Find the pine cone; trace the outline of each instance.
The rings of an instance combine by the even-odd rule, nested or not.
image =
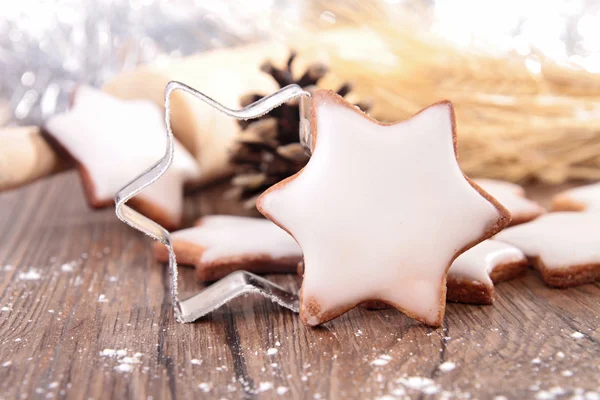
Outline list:
[[[250,121],[240,121],[243,130],[236,144],[232,150],[231,157],[232,162],[235,166],[235,174],[231,182],[234,188],[231,193],[242,201],[244,209],[250,209],[254,208],[259,195],[270,186],[298,172],[307,162],[309,158],[304,152],[299,141],[299,104],[297,100],[284,104],[258,119]],[[280,87],[284,87],[290,84],[297,84],[309,92],[315,91],[317,83],[329,70],[324,64],[318,63],[310,64],[299,79],[294,79],[291,68],[297,53],[292,51],[287,61],[285,68],[279,69],[268,60],[261,66],[261,70],[271,75]],[[265,96],[255,93],[242,96],[241,105],[246,106]],[[351,85],[346,83],[339,88],[337,92],[340,96],[345,96],[351,91]],[[365,111],[370,107],[366,104],[358,104],[360,108]]]

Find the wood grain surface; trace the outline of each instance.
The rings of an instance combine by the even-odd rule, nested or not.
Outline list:
[[[600,288],[598,283],[566,290],[546,289],[533,271],[521,279],[497,285],[497,300],[494,306],[448,305],[443,328],[431,329],[393,310],[369,311],[357,309],[317,330],[303,327],[296,316],[263,298],[250,296],[237,300],[195,324],[180,325],[174,321],[168,292],[166,267],[152,260],[151,240],[119,222],[111,209],[92,211],[87,208],[76,173],[68,172],[0,196],[0,399],[39,398],[96,399],[167,399],[214,398],[238,399],[305,398],[309,399],[434,398],[565,398],[592,398],[600,392]],[[187,198],[186,220],[190,223],[202,213],[228,212],[230,205],[218,199],[219,187]],[[190,269],[182,271],[183,290],[191,293],[198,289]],[[300,281],[294,276],[273,276],[269,278],[297,291]],[[558,188],[538,187],[529,191],[544,202]]]

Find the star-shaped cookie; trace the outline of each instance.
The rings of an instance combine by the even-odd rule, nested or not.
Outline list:
[[[457,163],[453,108],[449,102],[442,102],[429,107],[408,120],[390,125],[380,124],[331,91],[316,91],[311,101],[311,122],[313,154],[305,168],[297,174],[271,187],[259,198],[257,206],[265,216],[289,232],[303,249],[305,268],[301,291],[300,318],[305,325],[314,326],[335,318],[365,301],[382,301],[427,324],[440,326],[445,311],[446,273],[455,257],[469,248],[497,232],[509,223],[510,217],[507,210],[488,194],[464,176]]]
[[[575,286],[593,282],[600,279],[600,213],[588,212],[554,212],[542,216],[528,223],[506,229],[496,235],[495,239],[514,245],[523,251],[528,257],[547,285],[557,287],[564,287]]]
[[[511,225],[515,225],[530,221],[547,212],[541,205],[525,197],[525,190],[519,185],[509,182],[499,180],[485,179],[473,179],[477,184],[501,203],[511,213]]]
[[[527,258],[521,250],[509,244],[494,240],[488,239],[468,250],[455,259],[448,272],[447,286],[448,290],[447,297],[449,301],[473,304],[492,304],[494,300],[494,283],[512,279],[524,273],[528,264]]]
[[[587,185],[574,188],[565,191],[554,196],[552,200],[552,209],[556,211],[600,211],[600,183],[594,183],[596,184]]]
[[[174,232],[171,235],[173,246],[178,262],[195,266],[198,279],[202,281],[211,281],[219,279],[234,271],[242,269],[256,273],[276,273],[295,272],[298,264],[302,259],[301,249],[291,236],[270,221],[260,218],[213,215],[203,217],[196,222],[195,227]],[[162,243],[155,242],[154,247],[154,252],[157,259],[164,262],[168,261],[168,252]]]
[[[146,100],[124,101],[113,97],[96,89],[86,86],[80,86],[75,90],[72,107],[68,112],[53,117],[46,122],[45,130],[49,139],[74,159],[78,167],[86,196],[90,205],[96,208],[112,205],[115,194],[126,184],[156,162],[164,154],[166,146],[166,130],[162,110],[154,104]],[[188,180],[197,179],[200,172],[195,159],[176,141],[173,165],[159,180],[131,200],[131,206],[170,229],[180,226],[183,203],[183,185]]]

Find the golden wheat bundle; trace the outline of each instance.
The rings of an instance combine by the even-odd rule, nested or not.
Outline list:
[[[600,76],[572,66],[558,64],[538,54],[520,55],[516,53],[499,56],[477,51],[461,49],[437,36],[420,31],[410,17],[390,17],[377,6],[364,2],[351,8],[340,5],[332,8],[338,19],[337,26],[326,34],[311,23],[307,23],[292,44],[307,55],[326,59],[334,73],[325,84],[334,85],[331,80],[352,82],[357,96],[374,100],[372,114],[380,119],[391,121],[404,119],[430,104],[447,98],[454,103],[459,131],[459,151],[462,168],[469,176],[496,178],[518,181],[539,180],[554,183],[575,179],[600,180]]]

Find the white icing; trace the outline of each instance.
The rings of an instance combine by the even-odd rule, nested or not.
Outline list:
[[[525,261],[526,257],[522,251],[515,247],[505,243],[490,239],[482,242],[467,251],[456,258],[448,272],[448,277],[477,281],[489,286],[493,285],[490,275],[496,267],[516,262]]]
[[[198,226],[174,232],[172,236],[174,241],[184,241],[199,245],[205,249],[200,258],[200,262],[209,262],[230,257],[254,255],[267,255],[274,259],[289,257],[302,257],[301,249],[293,238],[286,232],[268,220],[264,219],[232,216],[221,216],[216,215],[203,217]]]
[[[495,239],[511,244],[519,248],[529,257],[540,257],[546,268],[559,269],[567,268],[571,266],[600,263],[600,214],[587,212],[557,212],[546,214],[531,222],[506,229],[496,235]]]
[[[529,218],[545,213],[545,209],[537,203],[526,198],[524,189],[520,186],[516,184],[504,181],[487,179],[476,179],[475,181],[478,185],[495,198],[506,207],[514,219]]]
[[[560,197],[565,198],[584,205],[586,211],[600,211],[600,183],[594,183],[596,184],[587,185],[571,189],[566,191],[559,195]]]
[[[442,279],[454,255],[468,244],[480,238],[499,218],[499,211],[468,183],[458,166],[454,152],[450,105],[442,103],[432,106],[406,121],[389,126],[381,126],[350,109],[337,103],[325,92],[318,92],[312,100],[316,111],[316,149],[304,170],[281,187],[276,187],[264,194],[259,203],[263,212],[291,233],[300,244],[304,252],[305,270],[302,291],[304,308],[311,299],[320,304],[322,313],[356,304],[364,300],[386,300],[432,324],[436,324],[444,303],[441,294]],[[317,319],[304,316],[309,324]]]
[[[150,101],[122,101],[91,87],[83,86],[77,89],[73,106],[69,112],[55,116],[46,122],[46,127],[50,134],[86,169],[93,183],[93,196],[99,201],[110,201],[121,188],[163,156],[166,144],[166,130],[161,109]],[[199,170],[194,158],[176,141],[174,161],[169,170],[155,183],[144,190],[138,197],[165,210],[171,218],[178,220],[181,215],[183,199],[183,181],[198,178]]]

